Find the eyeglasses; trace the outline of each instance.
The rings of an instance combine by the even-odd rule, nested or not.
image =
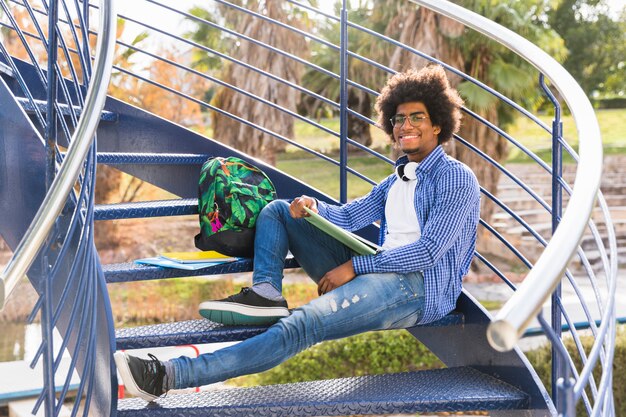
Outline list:
[[[424,112],[415,112],[406,116],[401,114],[397,114],[393,116],[390,120],[391,123],[394,128],[398,128],[402,126],[407,118],[408,118],[410,124],[414,127],[419,127],[425,119],[430,118],[427,116],[421,116]]]

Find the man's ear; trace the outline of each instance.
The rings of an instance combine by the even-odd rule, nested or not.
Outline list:
[[[439,134],[441,132],[441,128],[439,126],[435,125],[433,127],[433,133],[435,134]]]

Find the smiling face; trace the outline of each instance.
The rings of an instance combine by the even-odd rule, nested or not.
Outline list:
[[[407,155],[409,160],[413,162],[420,162],[438,146],[438,135],[441,130],[439,126],[433,125],[430,119],[425,105],[421,102],[407,102],[397,106],[396,115],[404,115],[406,119],[403,124],[394,126],[393,131],[393,137],[396,145]],[[417,114],[418,117],[426,117],[413,127],[408,118],[410,114]]]

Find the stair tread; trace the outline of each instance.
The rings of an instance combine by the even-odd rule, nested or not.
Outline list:
[[[186,270],[148,265],[141,265],[133,262],[110,264],[103,265],[103,271],[107,283],[124,282],[130,282],[148,280],[215,275],[248,272],[252,271],[253,264],[252,259],[243,258],[236,261],[228,262],[197,270]],[[292,258],[287,258],[285,264],[285,268],[295,268],[299,266],[296,260]]]
[[[12,68],[9,66],[1,62],[0,63],[0,73],[6,74],[8,76],[12,78],[13,78],[14,74]]]
[[[227,326],[204,319],[197,319],[178,322],[141,326],[130,328],[116,329],[116,344],[118,350],[146,348],[168,346],[177,346],[189,344],[202,344],[224,342],[240,341],[256,335],[266,330],[269,326]],[[419,327],[442,327],[462,324],[464,320],[464,314],[454,311],[437,321]]]
[[[94,211],[94,220],[109,220],[148,217],[175,216],[198,214],[198,202],[197,198],[183,198],[177,199],[148,201],[99,205],[95,206]]]
[[[47,102],[42,100],[34,100],[34,107],[32,102],[28,98],[18,97],[16,98],[20,104],[26,112],[31,112],[35,111],[35,106],[40,110],[38,111],[45,113],[47,110]],[[100,117],[102,121],[115,122],[119,119],[117,113],[112,112],[103,110]],[[59,109],[63,115],[70,115],[70,107],[66,104],[59,103]],[[79,116],[82,110],[82,108],[78,106],[73,106],[73,110],[76,115]]]
[[[284,416],[297,415],[301,416],[446,412],[481,410],[523,409],[528,407],[529,399],[527,394],[503,382],[469,367],[459,367],[404,373],[365,376],[265,386],[208,391],[192,394],[169,395],[150,404],[138,398],[119,400],[118,405],[118,417],[134,416],[196,415],[229,416]]]
[[[164,153],[126,153],[106,152],[106,153],[97,153],[97,162],[110,165],[133,164],[140,164],[144,165],[153,164],[168,164],[172,165],[177,164],[202,164],[213,155],[205,154],[186,154]]]

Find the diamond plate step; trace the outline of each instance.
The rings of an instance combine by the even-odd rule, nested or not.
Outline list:
[[[191,344],[202,344],[224,342],[240,341],[256,335],[266,330],[268,326],[226,326],[203,319],[143,326],[131,328],[124,328],[116,330],[116,344],[118,350],[148,348],[167,346],[177,346]],[[420,327],[442,327],[463,324],[464,320],[463,314],[455,311],[437,321]]]
[[[261,333],[266,330],[268,326],[227,326],[203,319],[163,324],[142,326],[131,328],[124,328],[116,330],[116,346],[118,350],[149,348],[169,346],[192,345],[225,342],[241,341]]]
[[[197,270],[186,270],[147,265],[143,265],[132,263],[124,263],[103,265],[103,270],[105,277],[107,283],[128,282],[173,278],[200,276],[217,275],[245,272],[252,272],[253,264],[252,259],[242,259],[237,261],[228,262]],[[285,268],[295,268],[300,266],[294,258],[287,258],[285,264]]]
[[[47,102],[42,100],[34,100],[34,105],[28,98],[17,97],[16,99],[27,113],[34,113],[36,108],[39,109],[40,112],[45,114],[47,111]],[[100,119],[107,122],[118,122],[118,114],[108,111],[103,110]],[[70,116],[70,108],[67,104],[63,104],[59,103],[59,108],[62,114],[66,116]],[[73,106],[72,108],[76,116],[79,117],[82,111],[82,108],[78,106]]]
[[[370,415],[409,413],[448,412],[483,410],[515,410],[529,408],[529,395],[505,383],[471,368],[460,367],[407,373],[378,375],[286,384],[201,392],[196,394],[170,395],[149,404],[140,399],[125,399],[118,402],[118,417],[199,416],[265,416],[284,417],[296,415],[301,416]]]
[[[156,164],[163,165],[202,165],[206,160],[212,156],[207,154],[177,154],[155,153],[97,153],[97,162],[102,164],[113,165],[135,164],[148,165]]]
[[[197,198],[187,198],[183,199],[161,200],[154,201],[97,205],[94,209],[94,220],[111,220],[150,217],[173,216],[189,215],[198,214],[198,202]]]

